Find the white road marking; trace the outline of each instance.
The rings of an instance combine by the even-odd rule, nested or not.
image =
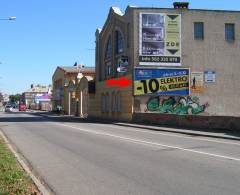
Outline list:
[[[120,136],[108,133],[99,132],[97,131],[84,129],[69,125],[68,125],[61,123],[55,123],[55,124],[71,128],[79,130],[85,132],[94,134],[99,135],[107,136],[120,139],[123,140],[129,141],[134,143],[138,143],[140,144],[153,146],[160,147],[164,147],[174,149],[176,149],[189,152],[205,155],[215,157],[221,158],[225,159],[230,160],[240,161],[240,159],[230,156],[220,155],[212,153],[204,152],[196,150],[184,148],[182,147],[174,146],[163,144],[162,144],[155,142],[151,142],[138,139],[128,138],[129,137]]]
[[[217,140],[202,138],[191,137],[187,136],[172,134],[169,133],[155,132],[149,130],[149,131],[144,130],[130,129],[129,128],[127,129],[122,127],[121,130],[128,131],[132,131],[146,133],[158,135],[158,134],[161,135],[173,137],[178,137],[186,139],[190,139],[204,141],[218,143],[220,143],[232,145],[236,145],[240,146],[240,143],[233,142],[229,142]],[[117,128],[112,125],[111,128],[119,129],[119,127],[117,127]],[[100,124],[99,125],[103,126],[107,126],[109,125]],[[137,128],[139,127],[129,126],[132,128]],[[96,127],[96,124],[92,124],[90,125],[95,125]],[[180,131],[179,133],[181,133]],[[199,136],[201,136],[200,134]],[[204,136],[203,134],[202,136]]]
[[[156,134],[167,136],[174,137],[178,137],[186,139],[198,140],[203,141],[216,143],[220,143],[232,145],[236,145],[240,146],[240,143],[233,142],[229,142],[217,140],[202,138],[186,136],[180,135],[176,135],[177,133],[178,132],[174,132],[175,134],[166,133],[150,131],[151,130],[147,131],[145,130],[129,129],[129,128],[127,129],[120,126],[117,127],[117,128],[112,125],[111,128],[113,128],[117,129],[121,128],[121,130],[128,131],[142,132],[145,133],[153,134],[158,135]],[[97,125],[106,126],[110,126],[108,125],[100,124],[96,125],[96,124],[89,123],[90,125],[99,126]],[[140,127],[131,126],[129,127],[134,128],[138,128]],[[48,117],[50,116],[43,114],[42,114],[43,116]],[[199,136],[205,136],[200,134],[199,134]],[[214,138],[217,139],[223,139],[221,138]],[[179,133],[181,133],[180,131]]]
[[[186,139],[198,140],[203,141],[217,143],[221,143],[225,144],[234,145],[240,146],[240,143],[232,142],[223,141],[210,139],[194,137],[179,135],[175,135],[177,134],[177,132],[173,132],[176,133],[176,134],[164,133],[157,131],[159,132],[154,131],[150,131],[133,129],[127,129],[120,126],[116,127],[115,128],[113,124],[111,127],[111,128],[120,129],[126,131],[132,131],[145,133],[158,135],[162,135],[172,137],[178,137]],[[109,128],[109,125],[100,124],[96,125],[97,124],[87,123],[91,125],[97,126],[101,125],[102,126],[108,126]],[[46,117],[50,117],[48,115],[42,114],[40,114]],[[134,128],[139,128],[136,126],[137,127],[131,126],[129,127]],[[199,136],[205,136],[200,134],[199,134]],[[222,139],[220,138],[214,138],[217,139]],[[179,133],[181,133],[180,131]]]

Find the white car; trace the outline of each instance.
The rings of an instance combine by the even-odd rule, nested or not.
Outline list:
[[[13,110],[13,109],[12,105],[6,105],[5,108],[5,112],[12,112]]]

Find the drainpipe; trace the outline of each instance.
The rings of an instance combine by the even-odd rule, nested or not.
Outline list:
[[[71,92],[69,92],[68,97],[69,95],[68,102],[68,115],[71,115]]]
[[[80,94],[80,116],[83,117],[83,112],[82,105],[83,105],[82,102],[83,104],[82,96],[83,98],[82,91],[81,89]]]

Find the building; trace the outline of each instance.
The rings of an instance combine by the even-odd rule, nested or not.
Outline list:
[[[129,5],[123,14],[119,8],[111,7],[106,21],[102,29],[96,29],[96,81],[95,110],[91,111],[92,116],[114,119],[183,126],[211,128],[240,128],[240,106],[239,102],[240,92],[240,70],[239,66],[240,58],[240,49],[239,45],[240,35],[240,11],[216,10],[189,9],[188,4],[174,3],[174,8],[133,7]],[[106,86],[106,80],[121,77],[122,75],[133,81],[131,86],[124,88]]]
[[[10,98],[9,100],[9,95],[7,94],[3,94],[3,102],[5,103],[9,102]]]
[[[94,81],[95,73],[95,67],[85,67],[82,65],[78,65],[76,66],[62,66],[57,67],[54,73],[52,78],[53,88],[53,110],[55,111],[60,110],[64,113],[70,115],[87,116],[92,97],[91,93],[89,94],[89,90],[88,86]]]
[[[51,100],[52,88],[50,84],[49,86],[35,85],[31,84],[31,87],[27,91],[22,94],[22,101],[26,104],[27,108],[41,110],[51,110],[52,108],[51,104]]]

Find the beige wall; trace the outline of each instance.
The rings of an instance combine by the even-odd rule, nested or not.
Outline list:
[[[132,114],[133,110],[132,107],[133,103],[132,94],[132,86],[125,88],[108,87],[105,83],[104,81],[100,82],[97,82],[96,87],[96,93],[94,97],[94,99],[90,98],[90,110],[89,115],[91,116],[104,118],[108,119],[112,119],[130,121],[132,118]],[[112,95],[113,91],[115,93],[119,93],[120,95],[120,103],[121,107],[120,112],[113,112],[112,109]],[[109,106],[109,112],[105,112],[105,113],[101,111],[101,98],[102,94],[106,94],[107,92],[109,95],[109,100],[108,104]],[[131,75],[129,75],[128,78],[131,78]]]
[[[68,93],[67,86],[64,86],[66,81],[66,83],[68,83],[70,82],[68,81],[75,80],[75,75],[77,74],[73,75],[75,74],[65,74],[65,72],[57,68],[55,73],[54,74],[52,78],[53,90],[53,97],[55,93],[56,88],[55,90],[55,84],[54,86],[55,81],[61,80],[61,85],[63,89],[63,96],[61,100],[61,104],[65,113],[67,113],[68,109]],[[53,99],[53,110],[56,110],[56,106],[54,102],[54,97]]]

